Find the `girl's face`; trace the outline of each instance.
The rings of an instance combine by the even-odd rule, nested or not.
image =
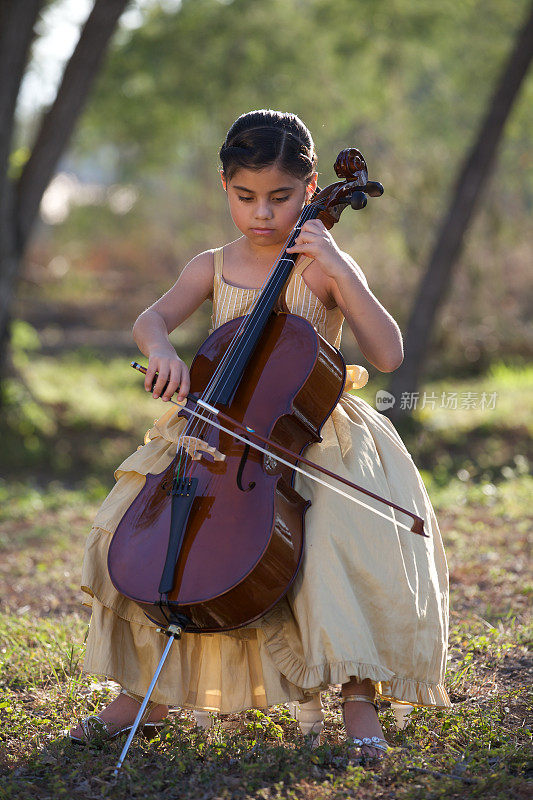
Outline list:
[[[277,247],[285,241],[300,215],[303,205],[312,195],[316,187],[318,173],[314,174],[309,183],[281,170],[275,164],[260,170],[239,168],[228,183],[222,174],[222,183],[227,193],[231,216],[238,229],[245,235],[252,245],[260,247]]]

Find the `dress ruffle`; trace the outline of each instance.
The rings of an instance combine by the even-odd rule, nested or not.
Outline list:
[[[407,678],[395,676],[391,670],[379,665],[353,661],[330,662],[310,666],[297,655],[285,635],[283,626],[284,616],[281,605],[269,615],[268,633],[265,639],[265,645],[278,669],[291,683],[303,688],[307,697],[332,685],[340,685],[354,678],[360,681],[369,679],[374,683],[378,696],[382,699],[418,706],[450,707],[451,703],[443,683],[427,683]]]
[[[229,634],[185,634],[172,646],[151,698],[156,702],[184,708],[201,709],[223,713],[236,713],[252,708],[266,708],[281,703],[306,699],[305,692],[291,684],[278,670],[264,647],[264,637],[260,629],[248,629],[239,635]],[[116,681],[131,693],[144,697],[168,639],[155,631],[154,626],[125,620],[93,598],[91,623],[86,645],[83,673],[104,676]]]

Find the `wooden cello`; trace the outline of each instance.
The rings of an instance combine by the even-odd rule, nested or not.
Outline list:
[[[154,623],[194,632],[224,631],[247,625],[262,616],[284,596],[296,576],[303,551],[305,513],[310,503],[294,490],[294,467],[308,444],[320,441],[320,430],[337,403],[345,384],[346,368],[341,354],[313,329],[307,319],[275,309],[298,256],[282,252],[250,313],[220,326],[200,347],[191,365],[191,401],[205,404],[201,415],[190,412],[186,406],[180,413],[186,419],[174,459],[162,474],[147,474],[145,485],[120,522],[109,546],[108,569],[115,589],[138,604]],[[303,211],[285,247],[292,246],[305,220],[318,217],[330,228],[349,204],[356,209],[366,206],[366,195],[379,196],[384,190],[379,183],[369,182],[365,160],[359,151],[353,148],[340,152],[334,167],[340,180],[317,193]],[[214,423],[214,414],[204,408],[209,407],[247,433],[240,437]],[[268,450],[254,447],[256,437],[269,444]],[[280,458],[275,445],[290,453],[289,461]],[[419,534],[422,521],[413,514]]]

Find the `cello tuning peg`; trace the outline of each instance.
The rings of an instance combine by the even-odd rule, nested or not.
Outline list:
[[[356,190],[352,194],[350,198],[350,202],[351,206],[354,210],[359,210],[363,208],[367,205],[367,197],[363,191]]]
[[[378,197],[384,194],[384,188],[382,184],[376,181],[368,181],[367,186],[366,184],[365,190],[368,195],[372,197]]]

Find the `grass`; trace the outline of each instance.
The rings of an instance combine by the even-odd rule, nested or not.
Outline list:
[[[80,676],[89,613],[80,603],[79,576],[84,539],[93,514],[110,486],[112,469],[135,445],[162,407],[143,394],[141,380],[121,358],[101,366],[93,355],[86,352],[53,359],[33,357],[31,369],[21,360],[18,367],[29,386],[10,385],[9,429],[3,428],[2,474],[10,477],[0,481],[0,656],[0,798],[10,800],[70,798],[272,798],[402,798],[477,798],[523,800],[531,794],[531,578],[528,546],[533,482],[529,474],[527,392],[531,396],[533,372],[499,365],[483,378],[458,383],[452,390],[499,393],[493,411],[437,409],[419,413],[404,439],[422,473],[439,519],[450,565],[451,623],[447,686],[454,705],[449,711],[416,710],[403,731],[396,729],[389,709],[381,712],[386,735],[395,749],[380,770],[364,770],[351,762],[342,731],[338,686],[326,693],[326,742],[313,751],[284,706],[221,718],[209,732],[198,730],[190,713],[178,712],[153,742],[136,739],[118,781],[109,780],[121,746],[120,742],[96,743],[82,750],[65,741],[60,733],[73,719],[101,709],[117,692],[113,683]],[[372,404],[378,380],[361,393]],[[427,386],[426,391],[451,391],[450,383]]]

